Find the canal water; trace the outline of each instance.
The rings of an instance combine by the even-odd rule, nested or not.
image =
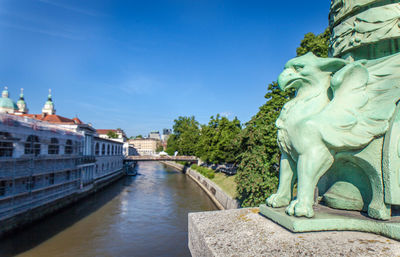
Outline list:
[[[157,162],[140,162],[138,166],[138,175],[134,177],[126,177],[98,192],[24,229],[0,240],[0,256],[35,256],[42,257],[49,256],[53,257],[62,256],[138,256],[142,257],[151,256],[190,256],[187,244],[187,214],[191,212],[216,210],[216,206],[212,202],[196,183],[185,175]]]

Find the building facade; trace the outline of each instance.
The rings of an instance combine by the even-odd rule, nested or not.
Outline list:
[[[79,189],[80,179],[80,172],[78,164],[81,162],[81,156],[79,150],[83,143],[83,134],[51,124],[24,117],[19,117],[14,115],[0,114],[0,222],[26,212],[35,208],[75,193]]]
[[[161,138],[159,131],[153,131],[149,133],[148,138],[154,139],[156,140],[160,140]]]
[[[97,129],[96,131],[100,138],[110,139],[121,142],[126,142],[128,138],[127,137],[125,133],[122,129]],[[115,136],[113,137],[109,136],[111,135]]]
[[[17,105],[10,99],[7,88],[2,93],[0,100],[0,234],[36,219],[86,195],[96,190],[120,177],[124,174],[123,165],[124,157],[123,152],[125,143],[100,137],[92,126],[84,123],[78,118],[71,119],[56,115],[52,98],[50,93],[41,114],[29,114],[22,92]]]
[[[158,145],[160,141],[156,139],[150,138],[143,138],[141,139],[130,139],[129,141],[129,145],[133,146],[136,150],[138,154],[139,155],[152,155],[156,154],[156,150]]]

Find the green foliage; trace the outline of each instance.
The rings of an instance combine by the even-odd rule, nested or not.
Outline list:
[[[235,162],[236,156],[238,152],[238,147],[237,138],[241,131],[241,126],[240,121],[235,117],[231,122],[225,117],[221,117],[218,113],[215,118],[211,115],[210,122],[206,125],[202,125],[200,135],[199,142],[198,142],[196,155],[204,161],[208,163],[231,163]]]
[[[174,155],[175,151],[179,150],[178,149],[178,145],[177,136],[173,134],[171,134],[167,141],[167,147],[166,151],[170,156]]]
[[[156,149],[157,154],[158,153],[163,151],[164,149],[162,145],[158,145]]]
[[[110,138],[118,138],[117,132],[116,134],[114,131],[108,131],[107,136]]]
[[[311,33],[311,32],[306,34],[300,44],[300,48],[299,46],[296,51],[297,52],[297,56],[300,56],[305,54],[309,52],[313,52],[316,56],[323,57],[328,57],[329,40],[330,36],[330,31],[328,27],[324,32],[316,36],[315,34]]]
[[[137,139],[143,139],[143,136],[142,135],[138,135],[134,138]]]
[[[176,161],[177,163],[182,165],[185,166],[191,166],[189,165],[190,163],[186,161],[185,161]]]
[[[276,190],[278,182],[278,171],[280,154],[276,139],[276,131],[275,122],[278,117],[283,105],[293,96],[293,92],[284,92],[279,89],[278,84],[275,82],[268,86],[269,91],[265,96],[267,103],[260,107],[259,111],[247,124],[241,135],[240,147],[243,151],[238,157],[238,171],[236,179],[238,185],[237,189],[242,206],[256,206],[262,202],[272,193]]]
[[[277,83],[273,82],[268,87],[268,92],[265,96],[267,103],[260,107],[259,112],[247,123],[240,136],[240,148],[241,152],[238,156],[237,161],[239,164],[236,178],[238,195],[243,207],[252,206],[257,206],[265,201],[270,194],[276,191],[278,183],[280,153],[277,143],[277,130],[275,126],[275,122],[278,117],[283,106],[294,95],[294,91],[283,92],[280,90]],[[317,36],[311,33],[306,34],[300,46],[296,51],[299,56],[311,51],[316,55],[322,57],[328,57],[329,29]]]
[[[174,132],[169,138],[167,142],[167,154],[173,155],[176,150],[179,155],[195,155],[197,148],[197,143],[199,139],[200,135],[199,123],[196,121],[194,116],[188,117],[183,117],[181,116],[177,118],[179,119],[175,119],[173,128]]]
[[[210,179],[212,179],[216,176],[215,175],[214,171],[205,167],[202,167],[195,164],[193,164],[190,168],[195,170],[204,176]]]

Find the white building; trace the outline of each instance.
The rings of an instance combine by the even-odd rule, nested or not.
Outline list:
[[[123,174],[123,142],[99,137],[96,131],[91,125],[83,123],[80,119],[76,118],[71,119],[55,114],[54,104],[50,94],[40,114],[29,114],[22,92],[17,105],[10,99],[7,88],[5,88],[0,99],[0,236],[3,232],[40,217],[77,199],[82,195],[93,192],[102,186],[119,177]]]

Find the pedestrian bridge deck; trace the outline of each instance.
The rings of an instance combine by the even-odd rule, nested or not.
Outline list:
[[[198,158],[194,156],[128,156],[124,158],[126,159],[124,160],[141,161],[178,161],[197,162],[198,160]]]

